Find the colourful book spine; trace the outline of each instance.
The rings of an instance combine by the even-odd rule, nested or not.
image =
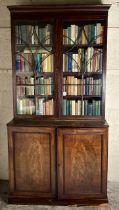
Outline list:
[[[24,52],[21,52],[20,57],[20,69],[23,73],[24,71]]]
[[[63,99],[63,115],[67,115],[67,100],[65,99]]]
[[[84,27],[85,39],[85,44],[89,43],[88,42],[88,25],[85,25]]]
[[[75,105],[76,101],[74,100],[72,100],[72,115],[75,115],[76,113],[76,106]]]
[[[96,24],[92,24],[91,27],[91,43],[96,43]]]
[[[17,24],[15,27],[16,40],[16,44],[20,44],[19,41],[19,26]]]
[[[68,99],[66,102],[66,115],[70,115],[70,101]]]
[[[34,44],[38,44],[38,25],[35,25],[34,28]]]
[[[81,100],[78,100],[78,115],[81,115]]]
[[[96,114],[96,101],[94,99],[92,102],[93,106],[92,104],[93,108],[92,107],[93,111],[92,109],[93,112],[93,116],[97,115]]]
[[[43,105],[44,99],[42,97],[41,99],[37,99],[36,102],[36,115],[43,115]]]
[[[20,71],[21,69],[21,58],[20,54],[16,54],[16,71]]]
[[[68,72],[72,72],[72,52],[69,52],[68,55]]]
[[[21,43],[24,44],[27,42],[27,25],[22,25],[20,26],[21,32]]]
[[[39,52],[36,56],[36,72],[41,72],[41,54]]]
[[[93,104],[92,103],[88,103],[88,109],[87,110],[88,116],[92,116],[93,114]]]
[[[101,34],[102,28],[101,23],[97,23],[96,28],[96,44],[100,44],[101,42]]]
[[[87,110],[88,106],[88,101],[86,100],[84,100],[84,114],[87,115],[88,115],[88,108]]]

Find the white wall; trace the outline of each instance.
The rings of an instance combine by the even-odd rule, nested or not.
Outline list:
[[[119,80],[119,3],[115,0],[102,0],[102,3],[106,4],[111,3],[112,5],[109,12],[108,40],[107,63],[107,70],[106,93],[106,118],[110,126],[109,131],[109,162],[108,179],[111,181],[119,181],[119,143],[118,139],[119,135],[118,129],[119,131]],[[24,4],[41,3],[45,0],[38,0],[40,1],[32,0],[0,0],[0,179],[8,179],[8,153],[7,134],[6,123],[10,121],[13,117],[12,106],[12,75],[11,52],[11,47],[10,26],[10,17],[9,12],[6,5]],[[46,3],[51,3],[49,2],[56,3],[72,3],[71,0],[65,0],[53,1],[47,0]],[[92,2],[97,3],[101,0],[94,0],[92,1],[86,0],[85,3],[90,3]],[[77,3],[82,1],[76,0],[73,3]],[[82,0],[83,4],[85,2]]]

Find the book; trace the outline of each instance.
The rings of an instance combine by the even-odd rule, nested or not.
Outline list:
[[[63,99],[63,115],[67,115],[67,100],[65,99]]]
[[[68,55],[68,72],[72,72],[72,52],[69,52]]]
[[[41,72],[41,61],[42,57],[40,56],[43,56],[39,53],[38,52],[35,56],[35,71],[37,72]]]
[[[27,25],[20,25],[21,34],[20,32],[21,36],[21,43],[26,44],[27,40]]]
[[[43,106],[44,98],[36,98],[36,115],[43,115]]]
[[[20,54],[17,53],[16,56],[16,71],[20,71],[21,69],[21,58]]]

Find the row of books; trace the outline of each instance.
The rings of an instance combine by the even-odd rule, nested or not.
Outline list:
[[[53,86],[54,85],[50,85],[51,84],[47,85],[38,85],[34,87],[35,86],[17,86],[17,96],[31,96],[38,95],[42,95],[46,96],[53,95],[53,89],[54,91]]]
[[[43,86],[40,85],[36,86],[35,89],[35,94],[38,95],[45,95],[45,96],[49,95],[53,95],[53,89],[54,91],[53,85],[49,84],[50,85],[41,85]]]
[[[82,100],[72,100],[64,99],[63,102],[63,115],[75,115],[90,116],[97,116],[101,115],[101,101],[99,100],[94,100],[90,101],[86,100],[80,101]]]
[[[54,100],[52,99],[48,99],[50,100],[42,98],[37,98],[36,103],[36,115],[53,115],[54,113]]]
[[[40,76],[42,77],[38,77],[35,82],[35,84],[44,85],[48,85],[51,84],[49,85],[53,84],[53,78],[51,77],[46,77]]]
[[[81,49],[81,47],[78,51],[78,53],[68,52],[67,54],[63,54],[63,72],[93,72],[97,72],[102,71],[103,55],[103,51],[104,50],[91,47],[86,48],[88,49]]]
[[[19,85],[24,85],[22,84],[31,85],[37,84],[38,86],[38,84],[41,85],[41,84],[45,85],[49,84],[47,85],[52,84],[53,84],[53,78],[52,77],[44,76],[34,78],[33,76],[18,76],[17,74],[16,79],[16,83]]]
[[[36,84],[39,84],[37,85],[36,85],[35,90],[35,94],[38,95],[52,95],[54,90],[53,82],[53,78],[51,77],[46,78],[42,77],[40,77],[36,80]]]
[[[17,96],[34,96],[35,92],[35,90],[34,86],[17,86]]]
[[[32,54],[30,51],[26,51],[20,52],[18,51],[16,54],[16,71],[27,72],[33,71],[38,72],[53,72],[54,64],[53,58],[54,58],[53,54],[41,53]]]
[[[19,76],[16,76],[16,84],[20,85],[24,84],[29,85],[34,85],[34,80],[35,82],[34,77],[28,76],[21,76],[23,77]]]
[[[38,25],[31,25],[25,24],[27,25],[16,25],[16,44],[41,44],[39,43],[46,44],[52,44],[52,38],[53,26],[50,24],[40,25],[36,24]]]
[[[21,115],[26,114],[31,115],[35,114],[35,106],[34,99],[25,98],[23,97],[24,98],[18,97],[17,100],[17,114],[23,114]]]
[[[98,79],[91,77],[84,78],[83,80],[79,78],[77,78],[73,76],[68,76],[63,78],[63,96],[70,95],[88,95],[86,96],[90,95],[94,95],[101,96],[102,86],[102,81],[99,77]]]
[[[32,114],[41,115],[53,115],[54,113],[54,103],[53,99],[45,100],[47,99],[41,98],[37,98],[36,101],[36,107],[35,104],[34,99],[27,98],[23,97],[18,97],[17,100],[17,114],[23,114],[34,115]]]
[[[82,25],[78,26],[80,25],[76,25],[74,24],[70,25],[63,29],[63,43],[66,44],[72,44],[76,43],[81,44],[85,44],[94,43],[99,44],[103,42],[103,25],[102,27],[101,23],[95,23],[97,24],[92,24]]]

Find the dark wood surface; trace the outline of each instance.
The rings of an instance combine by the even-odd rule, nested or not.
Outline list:
[[[59,199],[79,199],[85,197],[104,197],[106,194],[106,174],[105,167],[107,164],[107,128],[99,129],[71,129],[73,130],[63,128],[58,130],[58,187],[59,185],[58,195]]]
[[[67,206],[72,205],[73,207],[76,206],[74,207],[81,206],[93,206],[93,207],[101,204],[101,205],[105,204],[104,205],[108,203],[108,199],[107,197],[103,198],[86,198],[86,197],[83,199],[73,199],[67,200],[69,199],[64,200],[60,200],[54,199],[56,200],[50,199],[43,199],[39,197],[35,196],[36,197],[26,196],[13,196],[13,195],[8,197],[8,202],[11,204],[36,204],[34,205],[38,204],[45,205],[50,205],[55,206],[53,205],[63,206]]]
[[[107,202],[107,157],[108,135],[107,137],[108,128],[104,127],[100,128],[55,128],[27,127],[18,127],[8,126],[8,132],[9,136],[8,140],[9,144],[9,189],[9,203],[38,203],[61,204],[61,205],[71,203],[71,204],[78,203],[78,205]],[[57,152],[57,159],[55,155]]]
[[[55,205],[66,205],[68,206],[74,204],[75,203],[75,205],[75,206],[79,206],[84,205],[84,204],[83,200],[79,202],[79,200],[77,201],[78,200],[73,201],[73,203],[72,202],[71,200],[67,201],[67,200],[58,201],[51,199],[47,200],[42,198],[41,200],[40,198],[22,197],[12,196],[12,199],[9,195],[9,202],[15,204],[13,203],[22,204],[34,204],[32,203],[36,204],[40,204],[38,203],[42,204]],[[9,181],[7,180],[0,180],[0,192],[1,202],[5,201],[5,206],[8,204],[6,204],[8,201],[8,191]],[[89,203],[89,200],[85,200],[85,204],[87,201],[87,205],[94,205],[92,206],[96,205],[97,206],[98,204],[102,206],[102,203],[104,203],[104,208],[105,206],[105,202],[106,202],[108,201],[104,199],[100,200],[96,199],[95,200],[91,199]],[[93,206],[92,208],[94,208]]]
[[[22,13],[20,12],[26,13],[26,12],[28,13],[39,12],[39,11],[42,12],[42,13],[52,11],[50,12],[59,13],[57,12],[63,13],[67,11],[68,12],[79,12],[84,13],[84,12],[93,13],[91,12],[100,13],[104,13],[108,12],[109,7],[110,9],[111,4],[88,4],[90,5],[86,4],[60,4],[50,5],[52,4],[46,5],[46,4],[44,5],[21,5],[15,6],[17,5],[8,6],[9,9],[11,13]],[[85,15],[87,14],[83,14]]]
[[[10,183],[10,193],[17,195],[36,195],[37,197],[37,193],[40,197],[45,197],[49,198],[54,197],[55,193],[55,181],[56,177],[55,162],[56,162],[55,157],[55,133],[53,128],[27,128],[23,127],[18,129],[14,127],[15,128],[10,128],[8,129],[9,139],[9,151],[10,157],[9,155]]]
[[[104,120],[105,121],[100,120],[102,121],[97,121],[96,119],[91,121],[87,119],[88,120],[68,120],[70,119],[61,120],[55,119],[57,120],[49,120],[44,119],[39,121],[40,120],[23,119],[25,120],[21,119],[14,119],[10,121],[7,125],[11,127],[24,127],[22,126],[29,127],[33,127],[31,126],[38,127],[57,127],[55,128],[60,127],[77,127],[82,128],[80,127],[87,128],[106,127],[108,127],[108,123]]]

